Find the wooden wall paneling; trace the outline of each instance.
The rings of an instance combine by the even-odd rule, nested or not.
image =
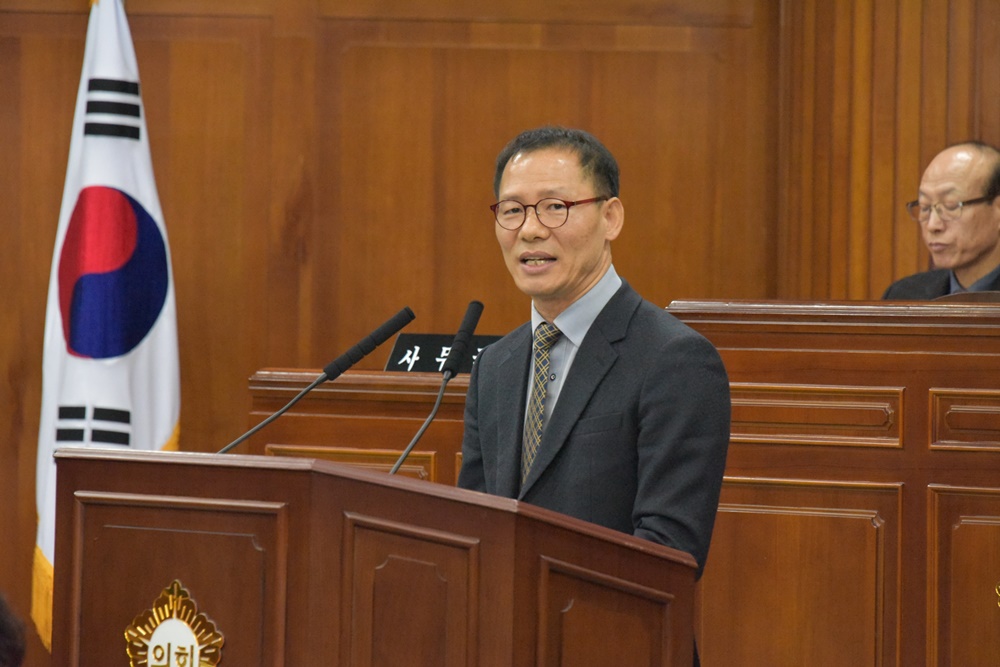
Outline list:
[[[0,0],[0,12],[75,15],[86,18],[89,8],[89,0],[82,2],[78,0]],[[205,3],[198,0],[128,0],[126,9],[129,15],[135,14],[180,15],[205,14]],[[212,0],[211,14],[215,16],[233,16],[264,15],[269,13],[275,0]]]
[[[947,144],[973,137],[976,127],[976,104],[973,98],[973,86],[977,67],[976,18],[976,10],[977,0],[952,0],[947,4],[948,14],[947,22],[931,32],[948,30],[946,42],[947,48],[947,84],[945,89],[947,96]]]
[[[893,192],[891,187],[896,138],[895,127],[896,91],[893,85],[897,50],[896,29],[898,22],[896,7],[889,3],[873,3],[858,8],[855,23],[859,36],[855,48],[855,62],[872,63],[866,75],[855,77],[854,105],[856,122],[851,171],[851,214],[848,230],[849,241],[847,294],[850,299],[867,299],[888,285],[885,279],[876,276],[879,267],[890,266],[885,257],[892,248]]]
[[[808,74],[816,79],[812,100],[808,100],[814,107],[812,134],[801,139],[811,142],[814,150],[813,181],[804,187],[814,187],[811,209],[803,211],[799,220],[813,227],[814,248],[803,248],[799,257],[813,264],[808,294],[821,294],[821,298],[829,298],[830,289],[829,285],[831,233],[831,210],[834,194],[833,184],[836,170],[834,147],[835,142],[834,109],[839,92],[833,84],[837,42],[835,30],[836,22],[835,10],[844,3],[818,3],[815,10],[816,32],[814,71]]]
[[[867,153],[870,196],[859,202],[856,218],[867,222],[869,242],[864,254],[863,274],[851,282],[852,298],[868,299],[878,297],[892,281],[895,227],[898,221],[905,223],[909,219],[897,197],[896,186],[896,174],[897,146],[905,140],[906,136],[902,128],[897,128],[900,91],[895,82],[900,76],[897,64],[897,55],[902,47],[900,41],[900,9],[896,4],[883,2],[873,5],[870,45],[872,69],[870,78],[871,112],[870,138]],[[905,230],[913,234],[912,226]]]
[[[920,110],[921,124],[921,152],[918,176],[932,157],[950,141],[947,132],[949,77],[948,63],[950,46],[947,41],[951,34],[949,12],[950,0],[927,0],[923,5],[923,27],[921,35],[921,106]]]
[[[883,268],[872,272],[872,298],[879,296],[893,279],[923,270],[928,264],[928,255],[917,225],[904,210],[903,205],[916,197],[922,170],[922,106],[925,95],[922,73],[923,44],[921,38],[924,19],[919,3],[897,3],[898,10],[896,31],[898,50],[894,58],[898,63],[893,82],[896,100],[895,119],[896,140],[892,146],[893,154],[892,176],[893,180],[891,210],[881,209],[874,214],[878,227],[891,229],[891,243],[878,245],[883,250],[872,258]],[[876,80],[883,69],[876,70]],[[879,85],[878,90],[886,90],[885,86]],[[882,183],[881,173],[875,176]]]
[[[728,68],[725,88],[741,93],[745,101],[743,105],[723,105],[724,120],[721,129],[720,152],[742,145],[742,154],[730,178],[721,179],[726,188],[717,190],[715,204],[718,210],[744,209],[744,217],[718,217],[726,221],[715,229],[717,253],[722,262],[713,268],[717,275],[724,276],[737,267],[745,267],[744,272],[715,287],[712,293],[747,294],[752,288],[772,297],[777,295],[778,283],[775,268],[778,255],[778,166],[780,161],[779,130],[779,54],[780,3],[769,1],[756,4],[754,29],[739,32],[745,39],[746,49],[741,51],[727,39],[725,43],[732,49],[730,62],[744,61],[752,71],[748,75],[736,67]],[[737,246],[751,242],[756,262],[748,264],[745,252]],[[728,229],[742,221],[747,230],[731,235]],[[750,275],[765,275],[763,286],[759,277],[751,281]]]
[[[783,20],[780,30],[780,162],[778,174],[777,296],[794,299],[877,299],[892,280],[927,268],[928,257],[918,233],[902,210],[901,204],[914,196],[924,165],[947,144],[971,138],[1000,142],[997,96],[986,93],[998,87],[994,73],[1000,54],[988,26],[1000,25],[1000,14],[993,3],[978,3],[973,0],[929,0],[923,3],[840,0],[836,2],[781,2]]]
[[[811,246],[813,233],[812,225],[795,223],[811,205],[811,190],[804,185],[811,182],[813,174],[812,144],[802,138],[810,134],[815,121],[811,102],[815,88],[815,81],[811,74],[814,69],[815,49],[810,46],[815,40],[815,21],[803,15],[815,11],[814,3],[781,2],[781,26],[798,26],[798,29],[785,29],[780,32],[778,65],[779,71],[779,96],[777,107],[780,119],[778,137],[779,156],[777,176],[778,187],[775,278],[777,282],[777,295],[807,293],[811,278],[812,262],[788,260],[799,255],[800,249]]]
[[[435,113],[442,103],[437,98],[443,91],[443,54],[432,48],[394,43],[378,45],[358,43],[346,35],[336,41],[336,52],[342,59],[335,91],[339,114],[331,114],[324,108],[320,115],[334,117],[334,128],[340,135],[336,152],[322,147],[322,161],[332,167],[328,175],[333,196],[327,198],[338,217],[327,227],[336,245],[329,250],[339,257],[331,286],[327,301],[331,321],[337,323],[334,346],[341,349],[403,306],[410,306],[420,319],[408,330],[434,332],[439,285],[450,280],[461,285],[461,275],[450,272],[460,254],[474,254],[475,247],[462,249],[446,246],[453,220],[448,211],[460,212],[460,204],[434,195],[444,193],[437,188],[441,139]],[[457,322],[465,304],[455,303],[453,311]]]
[[[727,477],[713,536],[712,550],[701,587],[699,647],[704,664],[831,665],[897,665],[895,641],[881,639],[894,637],[897,600],[901,499],[901,485]]]
[[[978,108],[976,134],[995,144],[1000,143],[1000,77],[996,77],[997,67],[1000,62],[1000,41],[993,37],[1000,32],[1000,6],[996,3],[980,2],[976,4],[977,14],[975,21],[976,31],[975,41],[978,49],[975,70],[974,93]]]
[[[330,304],[337,346],[346,345],[369,326],[358,313],[387,312],[405,302],[418,313],[412,331],[450,330],[468,299],[479,298],[487,304],[481,331],[502,334],[524,320],[528,303],[512,288],[495,243],[489,205],[495,153],[519,130],[548,121],[586,127],[602,137],[622,160],[627,229],[614,248],[620,272],[651,299],[662,303],[681,293],[758,293],[767,290],[768,178],[760,164],[772,164],[774,127],[766,112],[768,90],[745,82],[766,80],[771,26],[778,16],[760,1],[748,26],[714,18],[708,26],[609,26],[574,23],[480,24],[423,22],[417,30],[410,22],[330,20],[324,24],[322,66],[329,82],[320,94],[321,116],[332,120],[323,140],[321,163],[333,166],[327,178],[334,185],[321,194],[320,210],[336,210],[343,221],[324,231],[315,241],[339,258],[336,280],[317,283],[318,301]],[[747,192],[757,193],[758,206],[738,204]],[[669,259],[650,262],[651,248]],[[712,157],[733,154],[727,162]],[[750,53],[760,61],[746,64]]]
[[[31,387],[31,359],[22,355],[20,362],[0,352],[4,374],[0,384],[0,405],[5,406],[5,418],[0,426],[0,483],[0,506],[8,508],[11,525],[7,526],[8,533],[20,535],[35,518],[27,513],[28,503],[20,499],[33,497],[30,489],[21,487],[22,479],[27,482],[29,478],[27,474],[34,467],[22,469],[21,462],[29,458],[30,453],[17,446],[30,427],[29,411],[33,409],[37,415],[37,406],[31,406],[19,389]],[[20,155],[20,118],[19,99],[13,95],[0,96],[0,144],[8,148],[12,155]],[[14,285],[20,281],[22,267],[8,258],[13,249],[25,246],[30,242],[22,227],[11,225],[0,247],[0,285]],[[0,32],[0,85],[5,90],[20,89],[20,46],[15,38]],[[18,161],[0,159],[0,198],[12,210],[20,210],[21,176]],[[25,301],[23,291],[3,288],[0,292],[0,310],[12,317],[30,307]],[[26,346],[23,327],[0,326],[0,351],[21,349]],[[11,549],[0,550],[0,571],[11,571],[24,566],[23,554]],[[40,335],[41,325],[34,328]]]
[[[316,317],[321,319],[327,305],[318,299],[313,287],[319,276],[329,275],[332,257],[325,254],[315,241],[320,231],[334,223],[336,211],[318,209],[318,192],[327,187],[325,171],[318,162],[317,134],[324,121],[316,112],[318,29],[314,5],[304,0],[276,3],[271,26],[272,45],[262,72],[269,93],[255,105],[261,125],[268,128],[268,143],[261,157],[269,156],[269,176],[266,221],[258,230],[266,257],[266,271],[258,291],[266,309],[261,320],[254,323],[265,335],[255,337],[260,356],[272,359],[275,365],[300,364],[319,366],[334,358],[334,353],[314,338]],[[240,368],[246,378],[254,369]]]
[[[852,47],[852,59],[856,72],[851,81],[851,127],[849,182],[847,188],[849,207],[846,229],[846,255],[849,259],[843,289],[846,298],[864,299],[869,297],[869,277],[871,272],[872,236],[873,221],[871,208],[874,195],[872,162],[873,158],[875,101],[878,97],[874,89],[875,19],[874,4],[855,7],[852,29],[854,40]],[[884,45],[887,49],[895,45],[890,41]],[[884,139],[891,140],[891,134]],[[860,76],[857,70],[865,73]]]
[[[894,113],[894,97],[875,87],[876,82],[891,81],[894,75],[895,53],[895,15],[882,4],[844,0],[831,3],[782,3],[785,20],[782,27],[782,161],[787,161],[780,172],[779,190],[781,198],[778,239],[778,295],[788,298],[869,298],[884,285],[872,285],[872,265],[882,265],[884,248],[873,245],[873,200],[879,196],[874,187],[873,167],[891,165],[894,137],[891,126]],[[891,170],[880,179],[891,182]],[[883,241],[892,237],[877,233]]]
[[[42,343],[49,278],[69,148],[69,139],[83,55],[85,22],[81,15],[52,15],[0,12],[0,105],[3,169],[11,171],[0,182],[0,227],[4,230],[0,249],[0,290],[4,324],[0,328],[0,404],[4,409],[0,434],[0,484],[4,486],[0,528],[6,537],[0,553],[0,591],[6,595],[16,612],[26,620],[30,612],[32,558],[36,535],[35,472],[41,389]],[[46,654],[40,642],[29,629],[27,661],[38,665]]]
[[[262,337],[254,334],[267,316],[261,296],[267,289],[268,237],[263,233],[268,211],[268,164],[259,157],[267,154],[269,106],[266,102],[263,62],[269,45],[267,20],[256,18],[150,17],[135,13],[129,17],[139,61],[155,172],[169,240],[178,308],[178,328],[182,373],[181,449],[212,450],[223,446],[219,434],[234,433],[242,422],[232,417],[247,405],[238,391],[263,355]],[[191,409],[192,400],[213,405],[211,410]]]
[[[732,264],[730,273],[717,271],[716,241],[722,221],[716,204],[723,188],[717,176],[718,163],[697,157],[719,154],[723,102],[717,93],[723,89],[720,79],[724,76],[723,56],[713,44],[685,46],[675,35],[664,35],[663,43],[676,51],[647,56],[630,53],[605,55],[601,79],[607,86],[606,94],[596,104],[595,115],[603,119],[604,131],[615,145],[632,145],[626,156],[642,171],[624,169],[622,191],[626,214],[625,227],[613,246],[617,270],[649,299],[661,304],[669,301],[669,294],[710,288],[755,266],[755,260]],[[748,238],[739,216],[731,216],[730,236]],[[644,102],[622,108],[620,99],[636,99],[645,92]],[[730,207],[725,212],[745,214],[739,207]],[[659,259],[650,256],[650,248],[657,248]],[[636,142],[645,127],[646,141]]]
[[[751,21],[755,11],[756,0],[731,0],[707,3],[702,0],[639,0],[623,7],[614,6],[599,0],[576,0],[573,5],[539,4],[526,0],[513,0],[487,7],[474,0],[455,0],[417,5],[403,0],[376,1],[370,0],[318,0],[320,14],[333,18],[348,19],[434,20],[451,19],[466,21],[492,20],[517,22],[534,21],[548,22],[559,21],[570,21],[574,23],[677,24],[698,26],[721,21],[746,24]]]
[[[856,61],[855,56],[859,55],[856,45],[865,38],[855,18],[865,10],[857,3],[850,0],[835,0],[829,7],[829,39],[825,40],[829,59],[829,80],[832,95],[828,121],[828,133],[822,141],[829,141],[829,175],[826,210],[822,211],[821,224],[825,225],[828,243],[825,248],[815,248],[823,257],[821,263],[825,268],[826,275],[821,285],[817,285],[822,298],[847,298],[847,275],[851,268],[850,245],[849,241],[852,218],[852,169],[856,164],[855,145],[859,134],[864,134],[865,127],[857,127],[856,122],[871,108],[856,103],[855,96],[866,86],[857,84],[859,78],[867,78],[864,64]],[[846,258],[847,262],[837,259]]]
[[[766,65],[773,53],[772,29],[778,15],[763,3],[757,3],[750,24],[715,22],[709,29],[647,32],[647,38],[631,47],[660,50],[648,71],[631,55],[608,73],[613,93],[602,98],[606,108],[599,113],[615,146],[626,146],[622,162],[627,225],[615,249],[617,268],[648,298],[663,305],[682,293],[707,292],[741,293],[745,290],[766,292],[769,284],[765,267],[773,232],[768,202],[773,201],[767,177],[776,129],[773,118],[766,112],[767,98],[777,86]],[[644,100],[630,106],[620,105],[622,99]],[[634,141],[647,127],[648,141]]]
[[[695,33],[694,40],[676,31],[651,31],[643,44],[659,43],[663,52],[645,65],[629,52],[628,58],[610,59],[607,69],[608,93],[600,98],[601,134],[609,135],[616,146],[623,146],[623,194],[626,207],[626,227],[615,245],[616,267],[650,300],[664,305],[681,293],[767,293],[773,284],[767,268],[774,237],[773,191],[770,180],[776,126],[766,107],[777,84],[766,64],[772,59],[774,40],[766,26],[775,24],[778,15],[759,3],[751,26],[722,25]],[[647,104],[621,105],[619,100],[651,98]],[[636,133],[650,127],[648,142],[635,142]]]

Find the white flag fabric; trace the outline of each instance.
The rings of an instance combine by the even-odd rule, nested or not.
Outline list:
[[[122,0],[101,0],[91,5],[82,73],[76,105],[68,163],[50,277],[44,340],[43,385],[36,477],[38,528],[34,560],[32,618],[45,645],[51,647],[55,512],[55,449],[61,447],[103,447],[139,449],[177,449],[180,400],[175,300],[168,243],[154,178],[140,92],[137,62]]]

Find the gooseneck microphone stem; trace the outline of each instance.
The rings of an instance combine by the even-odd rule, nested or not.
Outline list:
[[[283,414],[308,393],[318,385],[336,378],[400,330],[416,317],[410,307],[405,307],[349,350],[326,366],[321,374],[283,407],[217,452],[222,455],[238,445]]]
[[[442,366],[443,377],[435,403],[429,415],[411,441],[402,453],[390,471],[390,475],[396,473],[431,423],[436,415],[442,402],[447,383],[458,373],[458,369],[466,358],[469,344],[483,310],[483,304],[478,301],[471,301],[468,307],[458,332],[455,337],[447,358]]]
[[[282,408],[259,423],[251,429],[217,452],[220,454],[226,453],[250,437],[282,415],[299,401],[303,397],[313,389],[327,380],[325,373],[317,377],[315,380],[302,390]]]
[[[392,475],[397,472],[418,442],[435,417],[442,403],[447,384],[451,377],[451,370],[444,372],[444,378],[440,386],[435,403],[431,412],[413,438],[404,450],[388,474]]]

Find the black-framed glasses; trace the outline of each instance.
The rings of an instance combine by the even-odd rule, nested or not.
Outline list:
[[[957,220],[961,217],[964,207],[991,201],[996,197],[983,196],[959,202],[939,202],[935,204],[923,204],[918,200],[907,202],[905,206],[910,217],[917,222],[924,223],[928,222],[932,209],[936,212],[940,220],[947,222],[952,222]]]
[[[527,209],[534,208],[536,216],[540,223],[549,228],[558,228],[568,221],[570,207],[606,200],[608,197],[601,196],[576,201],[568,201],[556,198],[544,198],[532,205],[522,203],[515,200],[504,200],[489,206],[494,214],[496,221],[502,228],[512,231],[519,229],[526,222]]]

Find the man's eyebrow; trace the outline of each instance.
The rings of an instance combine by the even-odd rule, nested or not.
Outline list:
[[[949,188],[938,193],[943,196],[955,193],[958,189],[955,185]],[[918,190],[918,197],[922,196],[928,198],[932,197],[927,191],[922,188]]]
[[[564,188],[548,188],[550,189],[543,190],[538,193],[539,199],[550,198],[558,198],[562,199],[566,196]],[[521,201],[520,196],[516,194],[501,194],[500,199],[503,200],[512,199]],[[525,204],[530,202],[521,202]]]

